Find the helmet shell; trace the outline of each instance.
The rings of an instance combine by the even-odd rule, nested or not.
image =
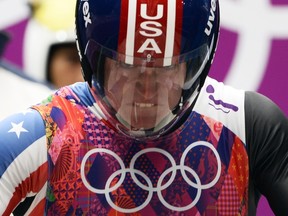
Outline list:
[[[218,0],[108,0],[77,0],[76,9],[76,25],[77,45],[81,61],[84,78],[95,90],[95,94],[97,98],[98,107],[105,118],[109,118],[109,121],[116,122],[116,128],[124,128],[117,123],[117,117],[115,117],[115,110],[111,112],[111,107],[105,100],[105,91],[103,85],[103,79],[105,71],[101,67],[106,57],[132,65],[138,65],[137,59],[141,59],[146,61],[146,66],[151,61],[159,63],[158,67],[164,67],[183,62],[186,62],[193,69],[187,69],[186,76],[186,80],[183,88],[181,100],[178,106],[172,112],[171,121],[158,130],[151,133],[146,131],[140,135],[137,131],[137,135],[154,137],[165,132],[182,119],[184,115],[191,106],[209,71],[217,45],[219,32],[219,5]],[[205,47],[203,54],[199,55]],[[200,56],[195,58],[195,53]],[[128,127],[128,134],[131,134]],[[119,129],[122,131],[126,129]]]
[[[25,73],[37,80],[42,82],[47,80],[46,79],[48,64],[48,60],[50,52],[51,46],[69,43],[75,43],[75,27],[74,23],[75,15],[75,5],[71,4],[71,0],[63,0],[59,1],[55,0],[42,0],[35,5],[35,9],[33,14],[27,24],[24,35],[23,52],[23,65]]]
[[[210,51],[209,61],[206,66],[211,64],[213,58],[217,43],[219,31],[219,7],[218,0],[148,0],[144,1],[126,0],[108,1],[96,0],[78,0],[76,8],[76,27],[79,50],[81,57],[85,56],[85,49],[89,41],[93,40],[98,44],[110,50],[128,57],[141,57],[146,58],[148,54],[158,58],[171,58],[185,54],[199,47],[206,42],[209,45]],[[84,72],[87,81],[90,81],[92,72],[86,69],[86,64]]]

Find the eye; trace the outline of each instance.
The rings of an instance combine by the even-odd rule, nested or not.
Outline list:
[[[176,64],[173,65],[162,67],[157,68],[157,71],[163,73],[168,73],[166,72],[170,73],[168,72],[174,72],[178,70],[178,65],[174,65]]]
[[[118,62],[117,65],[118,67],[124,69],[129,69],[127,70],[132,69],[136,68],[136,66],[129,64],[127,64],[123,62]]]
[[[164,67],[165,69],[169,71],[170,70],[176,70],[178,67],[178,65],[172,65]]]

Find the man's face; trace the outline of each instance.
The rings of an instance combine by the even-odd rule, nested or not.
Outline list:
[[[51,83],[57,88],[68,85],[73,84],[73,83],[83,81],[83,77],[81,71],[81,66],[76,45],[72,44],[70,45],[62,46],[58,46],[53,52],[50,62],[49,78]]]
[[[160,123],[178,104],[181,97],[182,89],[184,83],[186,71],[186,64],[184,63],[167,67],[157,68],[138,66],[133,66],[118,62],[111,59],[107,58],[105,64],[105,75],[104,82],[105,94],[109,102],[116,111],[119,116],[129,125],[133,128],[138,129],[149,129],[154,127]]]

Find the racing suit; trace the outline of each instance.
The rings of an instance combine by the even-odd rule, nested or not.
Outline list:
[[[261,193],[265,196],[276,215],[288,215],[288,125],[287,118],[274,103],[261,94],[235,89],[208,77],[191,111],[178,127],[154,140],[139,140],[130,138],[119,132],[104,119],[100,117],[95,100],[87,83],[78,83],[60,89],[41,103],[25,111],[11,116],[3,120],[0,125],[0,215],[9,215],[14,210],[14,214],[41,215],[187,215],[255,215],[258,201]]]

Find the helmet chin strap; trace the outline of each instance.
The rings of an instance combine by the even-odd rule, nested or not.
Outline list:
[[[183,122],[185,122],[189,115],[190,115],[195,103],[196,103],[197,99],[198,95],[199,97],[200,87],[200,81],[199,81],[195,91],[194,91],[192,95],[183,108],[184,105],[180,106],[180,102],[178,106],[180,110],[181,109],[185,109],[186,108],[187,109],[182,111],[182,115],[178,116],[178,120],[166,130],[164,134],[168,134],[180,127],[182,124],[183,126]]]
[[[179,109],[182,110],[183,104],[183,96],[181,96],[179,104]]]

